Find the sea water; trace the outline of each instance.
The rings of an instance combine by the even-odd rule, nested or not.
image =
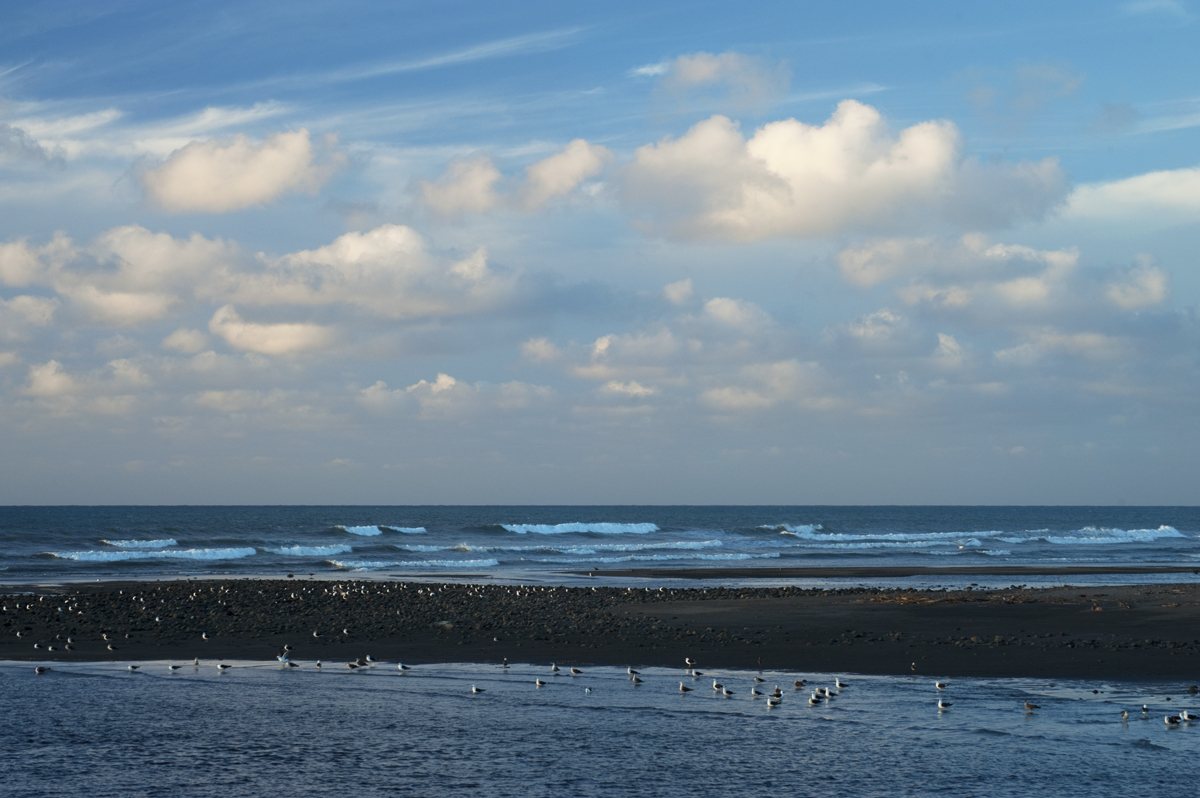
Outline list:
[[[581,676],[552,675],[546,663],[500,666],[463,664],[423,665],[403,673],[390,663],[351,672],[339,663],[283,670],[278,664],[239,662],[223,673],[209,661],[170,672],[164,662],[148,662],[132,673],[124,663],[51,664],[50,672],[35,676],[33,663],[0,663],[0,785],[6,798],[71,795],[104,796],[386,795],[525,796],[918,796],[1126,796],[1152,793],[1190,794],[1200,774],[1200,723],[1168,727],[1163,715],[1200,705],[1176,684],[956,678],[938,692],[931,676],[885,677],[839,674],[850,683],[837,697],[814,708],[807,703],[812,685],[834,687],[832,674],[717,670],[695,679],[680,669],[644,668],[639,686],[620,668],[586,668]],[[750,694],[757,674],[761,690],[781,686],[785,699],[777,708]],[[734,692],[730,698],[711,689],[712,676]],[[810,681],[804,689],[792,689],[797,677]],[[938,711],[938,698],[952,702],[948,711]],[[1042,707],[1028,714],[1025,700]],[[680,694],[680,679],[694,690]]]
[[[1148,565],[1200,566],[1200,508],[1038,507],[432,507],[0,507],[0,581],[12,584],[73,580],[167,578],[188,575],[344,575],[362,578],[472,576],[515,579],[557,579],[563,571],[634,568],[761,568],[766,579],[772,569],[791,566]],[[1191,581],[1191,575],[1170,575],[1159,581]]]

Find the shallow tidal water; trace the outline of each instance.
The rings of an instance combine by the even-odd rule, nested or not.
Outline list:
[[[1159,791],[1187,794],[1200,774],[1200,723],[1168,728],[1162,717],[1200,706],[1200,697],[1179,695],[1179,684],[1055,682],[1025,679],[956,679],[940,694],[931,676],[875,677],[842,674],[851,684],[827,705],[807,706],[811,685],[833,686],[833,674],[763,672],[763,688],[783,687],[784,703],[774,708],[750,694],[754,672],[719,670],[694,679],[679,669],[644,669],[638,686],[620,668],[586,668],[582,676],[552,675],[547,665],[421,665],[401,674],[392,662],[350,672],[342,662],[285,670],[276,663],[237,663],[223,674],[209,660],[171,673],[164,662],[143,663],[131,674],[124,663],[53,664],[49,673],[35,676],[33,663],[0,662],[0,784],[8,798],[71,795],[106,796],[356,795],[620,796],[703,795],[893,796],[945,794],[959,796],[1117,796]],[[736,693],[728,698],[712,691],[713,675]],[[1026,699],[1043,707],[1030,715],[1021,706]],[[948,711],[937,710],[938,697],[954,702]],[[808,679],[810,688],[792,689],[795,678]],[[680,678],[694,691],[678,692]]]

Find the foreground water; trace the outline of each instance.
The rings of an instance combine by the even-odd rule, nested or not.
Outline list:
[[[0,782],[6,796],[257,795],[288,793],[319,795],[657,796],[680,793],[712,795],[856,795],[1103,796],[1188,791],[1200,773],[1200,723],[1168,728],[1162,717],[1192,707],[1178,685],[1122,683],[1101,684],[1002,679],[957,679],[939,694],[930,677],[847,677],[851,684],[827,705],[808,707],[809,689],[793,690],[794,678],[832,687],[831,674],[764,672],[766,689],[781,685],[785,698],[775,709],[750,694],[753,672],[718,671],[693,680],[680,670],[646,669],[635,686],[621,668],[588,668],[581,676],[551,675],[548,666],[427,665],[402,673],[392,663],[351,672],[342,664],[284,670],[277,664],[238,663],[223,674],[209,661],[171,673],[164,663],[144,663],[132,674],[123,663],[53,664],[51,672],[35,676],[33,664],[0,663],[5,722],[0,725]],[[727,698],[711,690],[712,675],[735,692]],[[1021,706],[1026,700],[1042,706],[1030,715]],[[953,702],[949,711],[938,711],[938,697]],[[681,677],[695,691],[677,692]]]
[[[1200,569],[1200,508],[1030,507],[499,507],[0,507],[0,580],[10,582],[106,578],[142,579],[188,575],[332,574],[399,575],[481,574],[500,577],[596,568],[657,567],[738,567],[1009,564],[1062,566],[1077,565],[1196,564]]]

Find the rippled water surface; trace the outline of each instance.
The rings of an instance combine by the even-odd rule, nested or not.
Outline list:
[[[352,672],[343,667],[282,669],[276,664],[237,663],[223,674],[206,662],[169,673],[165,663],[144,663],[132,674],[121,663],[63,664],[38,677],[29,663],[0,663],[4,723],[0,723],[0,783],[8,798],[59,795],[452,795],[535,796],[792,795],[1121,796],[1154,793],[1190,794],[1200,771],[1200,723],[1167,728],[1163,714],[1190,707],[1176,685],[959,679],[940,695],[928,677],[858,677],[826,706],[807,706],[808,691],[791,688],[796,677],[832,687],[830,674],[764,673],[766,688],[784,687],[784,702],[774,709],[750,695],[753,673],[722,670],[693,680],[681,670],[647,669],[636,687],[621,668],[588,668],[581,676],[551,675],[548,666],[427,665],[401,674],[392,663]],[[712,691],[711,675],[735,692],[728,698]],[[1043,707],[1031,715],[1021,708],[1026,699]],[[950,710],[938,712],[937,698],[953,701]],[[681,677],[695,691],[678,693]]]
[[[473,573],[507,577],[594,568],[607,570],[632,567],[731,567],[1032,564],[1047,565],[1195,564],[1200,572],[1200,508],[1019,507],[500,507],[0,507],[0,581],[215,575],[303,574],[428,575]]]

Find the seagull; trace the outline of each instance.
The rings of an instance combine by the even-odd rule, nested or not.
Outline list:
[[[293,647],[289,644],[284,644],[283,646],[283,650],[285,653],[294,650]]]
[[[835,686],[840,689],[844,689],[845,687],[850,686],[848,684],[835,677]]]
[[[362,658],[357,659],[355,664],[359,667],[368,667],[368,662]]]
[[[777,706],[781,703],[782,699],[781,697],[770,696],[767,700],[767,707],[769,708]]]
[[[311,635],[315,638],[319,638],[320,636],[318,631],[314,630]]]
[[[116,651],[117,649],[116,647],[110,644],[105,648],[110,651]]]
[[[718,683],[715,678],[713,680],[712,686],[714,691],[719,691],[723,689],[723,685]]]
[[[637,676],[633,676],[631,679],[632,683],[637,684],[641,684],[644,680],[641,679]]]
[[[35,674],[41,675],[50,670],[50,667],[46,666],[36,666],[35,669]]]
[[[539,678],[535,678],[535,686],[539,688],[547,684],[547,682]]]
[[[752,680],[756,683],[761,683],[765,681],[765,679],[759,676],[755,676]]]
[[[557,667],[556,663],[552,663],[551,666],[550,670],[555,673],[557,673],[561,670]]]
[[[759,697],[764,694],[760,691],[759,691],[752,686],[751,693],[752,697]]]
[[[135,665],[130,665],[126,668],[131,672],[135,671],[141,666]]]
[[[225,671],[233,666],[223,663],[218,663],[217,667],[221,671]]]
[[[110,641],[111,637],[106,633],[102,633],[102,639],[106,642]]]
[[[1181,719],[1184,721],[1191,721],[1200,720],[1200,716],[1189,714],[1188,710],[1183,710],[1180,714]]]
[[[1129,711],[1125,710],[1121,712],[1121,718],[1123,721],[1128,719],[1128,712]]]
[[[318,659],[315,664],[315,665],[317,669],[321,669],[322,667],[322,662]]]
[[[703,676],[703,672],[696,670],[692,670],[690,674],[694,677],[698,677]]]
[[[372,656],[368,654],[365,658],[365,661],[369,663],[374,663],[377,661],[372,658]]]
[[[631,666],[627,666],[627,674],[634,676],[638,675],[640,672],[632,668]]]
[[[201,636],[202,636],[202,640],[203,640],[207,641],[209,638],[208,634],[204,631]]]
[[[1031,712],[1035,710],[1040,709],[1040,705],[1033,704],[1027,701],[1025,701],[1023,705],[1026,711]]]
[[[592,692],[592,688],[588,687],[585,687],[585,691],[584,689],[585,694],[589,694]]]
[[[352,669],[357,669],[359,666],[355,663],[347,663],[347,668]]]
[[[684,693],[692,691],[692,688],[685,686],[683,682],[679,682],[679,692]]]
[[[504,669],[508,669],[509,667],[508,661],[506,657],[504,659],[503,657],[502,668]]]
[[[800,689],[807,685],[806,684],[805,680],[794,680],[794,689]],[[756,679],[756,681],[761,681],[763,680]]]
[[[297,668],[301,666],[297,663],[291,662],[290,660],[285,663],[287,667],[292,668]]]
[[[698,663],[694,660],[689,657],[685,657],[685,664],[690,668],[694,667]]]
[[[582,674],[582,670],[576,667],[570,668],[570,672],[572,676]]]
[[[194,658],[192,665],[193,663],[193,665],[198,667],[200,663],[199,662],[198,658]]]
[[[41,648],[41,644],[39,643],[35,643],[34,646],[35,649],[39,649]]]
[[[821,699],[814,695],[808,700],[809,706],[815,706],[821,704]]]
[[[1142,707],[1142,711],[1143,715],[1148,714],[1149,710],[1147,705],[1143,704]]]
[[[949,683],[947,682],[939,682],[935,681],[935,687],[939,690],[943,690],[947,688]]]
[[[1164,717],[1164,722],[1169,726],[1176,726],[1180,724],[1181,720],[1180,716],[1176,715],[1173,716],[1169,715]]]
[[[344,628],[343,630],[343,634],[345,635],[349,635],[348,628]]]
[[[183,666],[179,665],[171,664],[169,665],[168,666],[169,670],[174,671],[182,668]]]
[[[481,693],[485,692],[485,690],[474,685],[472,685],[472,693]]]
[[[411,669],[410,666],[405,665],[402,663],[398,663],[398,670],[402,671],[406,671],[410,669]]]
[[[952,702],[950,702],[943,700],[938,700],[938,706],[939,710],[944,710],[949,708],[952,706]]]
[[[730,689],[726,688],[722,690],[722,694],[727,697],[730,697],[734,695],[733,691]]]

